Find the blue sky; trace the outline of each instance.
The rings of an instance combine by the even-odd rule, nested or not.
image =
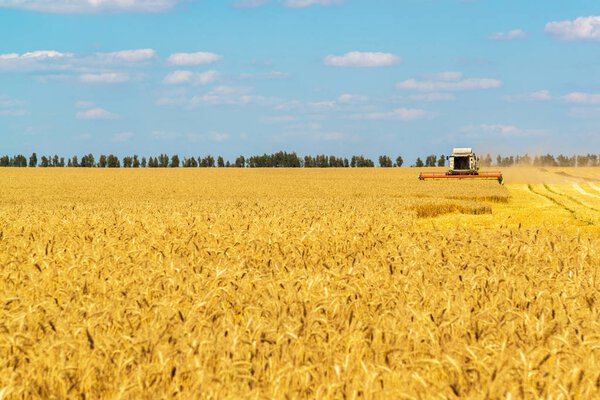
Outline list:
[[[549,1],[545,0],[234,0],[0,0],[0,153],[81,154],[88,152],[151,155],[165,152],[183,155],[222,155],[226,158],[280,150],[309,154],[323,153],[347,156],[360,153],[374,158],[380,154],[401,155],[410,162],[420,155],[447,153],[454,146],[472,146],[479,152],[496,154],[600,152],[600,9],[596,0]]]

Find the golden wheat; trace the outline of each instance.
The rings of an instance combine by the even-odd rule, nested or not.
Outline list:
[[[379,170],[2,170],[0,177],[0,398],[287,398],[508,398],[592,398],[600,395],[600,333],[597,268],[600,263],[600,247],[595,222],[587,226],[574,217],[591,218],[597,199],[559,185],[549,185],[550,190],[575,198],[580,204],[546,190],[556,204],[518,184],[508,190],[494,182],[419,182],[413,169]],[[562,201],[574,209],[573,214],[556,205]],[[530,220],[539,214],[555,224]],[[564,229],[563,219],[568,217],[573,229]]]

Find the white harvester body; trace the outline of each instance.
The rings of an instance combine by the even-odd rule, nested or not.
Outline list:
[[[479,159],[472,150],[472,148],[454,148],[452,153],[453,154],[447,157],[448,163],[448,171],[444,173],[435,172],[421,173],[419,175],[419,180],[440,179],[492,179],[497,180],[501,185],[504,182],[502,173],[499,171],[493,171],[479,172]]]
[[[476,174],[479,169],[478,164],[478,158],[471,148],[454,148],[451,156],[447,157],[449,164],[449,172],[452,174]]]

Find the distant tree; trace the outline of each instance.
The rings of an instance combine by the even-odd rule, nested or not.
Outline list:
[[[140,162],[138,156],[139,155],[134,155],[133,158],[133,168],[139,168],[140,166]]]
[[[49,165],[49,161],[47,157],[46,156],[42,156],[41,158],[41,162],[40,166],[43,167],[48,167]]]
[[[133,160],[131,156],[125,156],[123,159],[123,167],[126,168],[131,168],[133,163]]]
[[[383,155],[379,156],[379,166],[382,167],[393,167],[393,163],[390,157],[386,155]]]
[[[108,163],[107,162],[107,158],[106,156],[102,154],[99,159],[98,166],[100,168],[106,168]]]
[[[246,163],[245,157],[242,154],[241,156],[237,157],[235,161],[235,167],[240,168],[244,168]]]
[[[119,158],[111,154],[107,156],[107,164],[108,168],[120,168],[120,163]]]
[[[61,164],[60,159],[58,155],[54,155],[53,158],[53,165],[54,167],[58,167],[62,165]],[[64,162],[63,165],[61,166],[64,166]]]
[[[220,168],[225,167],[225,163],[223,158],[222,156],[218,156],[217,161],[217,166]]]
[[[404,162],[402,157],[400,156],[399,155],[396,159],[395,166],[398,167],[402,167],[402,166]]]
[[[78,158],[75,154],[75,157],[74,155],[70,161],[71,161],[71,166],[74,167],[79,167],[79,163]]]
[[[230,168],[232,166],[229,160],[227,161],[226,162],[225,167],[228,168]]]
[[[438,167],[444,167],[445,165],[445,157],[443,154],[439,156],[437,164]]]
[[[90,168],[95,166],[95,159],[93,155],[91,153],[83,156],[82,157],[80,164],[81,167],[85,167]]]
[[[147,161],[145,157],[142,157],[141,162],[141,166],[142,168],[146,168],[147,164]]]
[[[33,167],[33,168],[37,167],[38,159],[37,160],[37,155],[35,152],[30,156],[29,161],[29,167]]]
[[[215,166],[215,158],[209,155],[203,158],[199,158],[199,166],[205,168],[211,168]]]
[[[437,156],[433,154],[426,157],[425,166],[428,167],[435,167],[437,162]]]
[[[177,168],[180,166],[180,162],[179,157],[178,155],[174,155],[171,157],[171,161],[170,166],[172,168]]]
[[[166,154],[162,154],[158,156],[158,167],[163,168],[167,168],[169,165],[169,156]]]
[[[424,167],[424,165],[423,161],[419,158],[417,158],[415,165],[415,166],[421,168],[419,167]]]

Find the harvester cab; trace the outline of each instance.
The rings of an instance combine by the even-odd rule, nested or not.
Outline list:
[[[501,185],[504,182],[502,173],[499,171],[490,171],[484,172],[479,170],[479,159],[471,148],[454,148],[452,153],[453,154],[447,157],[448,165],[448,171],[444,173],[435,172],[427,173],[421,172],[419,175],[419,180],[438,179],[496,179]]]
[[[477,174],[479,169],[478,164],[479,159],[478,158],[471,148],[454,148],[452,155],[447,157],[449,165],[449,173],[457,175],[462,174]]]

